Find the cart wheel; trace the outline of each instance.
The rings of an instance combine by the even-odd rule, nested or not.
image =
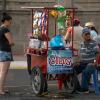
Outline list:
[[[64,85],[65,88],[67,93],[72,93],[77,89],[78,81],[77,76],[75,75],[69,75],[68,79],[67,79],[63,81]]]
[[[32,83],[32,88],[34,92],[36,95],[40,95],[44,92],[45,92],[46,88],[47,88],[46,82],[45,81],[41,70],[39,66],[35,67],[32,69],[31,77],[32,75],[32,81],[31,79]],[[44,89],[45,89],[45,90],[44,90]]]

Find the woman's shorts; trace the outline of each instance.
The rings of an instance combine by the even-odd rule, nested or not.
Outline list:
[[[10,52],[0,51],[0,62],[5,61],[13,61],[12,53]]]

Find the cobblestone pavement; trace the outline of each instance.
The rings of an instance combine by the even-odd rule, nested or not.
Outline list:
[[[5,96],[0,96],[0,100],[100,100],[100,94],[95,95],[97,94],[94,93],[86,94],[68,94],[64,91],[60,91],[60,92],[54,87],[49,89],[49,91],[48,95],[47,95],[43,97],[38,97],[34,95],[32,90],[30,86],[24,86],[20,87],[10,87],[8,88],[10,92],[10,94]]]
[[[54,86],[55,82],[51,82],[48,84],[52,84],[49,86],[49,90],[48,88],[49,92],[48,95],[47,95],[43,97],[39,97],[35,96],[31,88],[30,83],[30,78],[28,74],[25,66],[26,66],[26,63],[24,63],[25,65],[22,69],[15,69],[18,68],[18,63],[20,65],[24,65],[22,63],[27,60],[26,59],[23,55],[23,57],[17,56],[14,63],[13,63],[11,68],[9,72],[8,78],[6,83],[6,87],[7,85],[9,92],[10,90],[10,95],[2,96],[0,96],[0,100],[100,100],[100,94],[91,93],[89,94],[67,94],[64,90],[60,91],[58,90],[56,85],[55,84]],[[20,62],[15,62],[18,61]],[[19,66],[20,67],[22,66]]]

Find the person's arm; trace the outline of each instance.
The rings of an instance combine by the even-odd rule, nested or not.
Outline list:
[[[5,36],[9,42],[9,43],[11,46],[14,45],[13,37],[11,33],[9,32],[4,34],[6,35]]]
[[[71,28],[68,28],[65,36],[64,39],[66,42],[70,42],[71,38]]]
[[[69,41],[68,40],[70,36],[71,35],[67,32],[64,38],[65,41]]]

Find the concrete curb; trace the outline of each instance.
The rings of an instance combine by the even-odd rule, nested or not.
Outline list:
[[[25,61],[13,61],[12,63],[11,61],[10,69],[27,69],[27,62]]]

